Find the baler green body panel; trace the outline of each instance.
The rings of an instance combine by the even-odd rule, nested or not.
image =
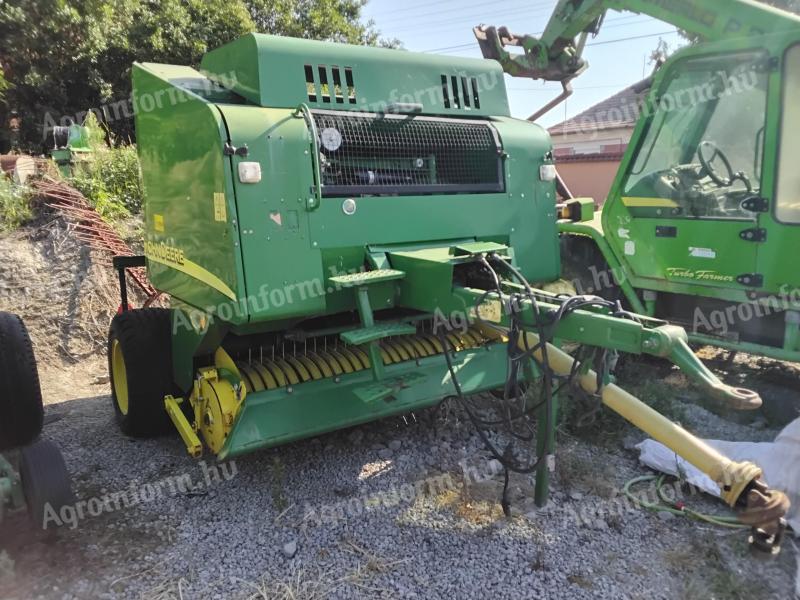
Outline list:
[[[331,397],[331,381],[313,381],[303,385],[288,397],[284,390],[265,391],[250,396],[219,458],[230,457],[260,449],[399,414],[408,413],[438,404],[442,398],[456,393],[443,356],[421,359],[418,365],[414,362],[387,367],[387,376],[396,380],[406,379],[408,387],[398,388],[389,401],[364,402],[356,392],[375,385],[368,370],[351,376],[335,387]],[[459,383],[464,393],[473,393],[503,387],[507,374],[507,348],[503,345],[495,345],[485,348],[459,353],[453,360]]]
[[[201,64],[201,71],[255,105],[283,108],[295,108],[301,101],[314,108],[357,110],[372,112],[386,111],[392,103],[422,103],[424,114],[490,116],[510,116],[502,68],[494,61],[398,51],[378,48],[322,42],[257,34],[249,34],[205,55]],[[443,84],[447,89],[447,94],[442,94]],[[349,70],[352,85],[348,85]]]
[[[228,136],[221,113],[216,106],[189,89],[201,89],[207,80],[193,69],[178,66],[143,64],[133,66],[134,99],[140,109],[136,111],[136,124],[146,201],[144,205],[145,225],[145,249],[149,276],[155,287],[192,306],[201,307],[228,306],[232,322],[244,322],[245,317],[233,309],[235,299],[245,293],[230,162],[220,151]]]
[[[357,309],[353,293],[331,284],[330,277],[362,268],[382,252],[373,249],[441,245],[462,241],[493,241],[512,247],[519,268],[532,282],[556,279],[560,268],[555,224],[553,184],[539,180],[539,167],[550,160],[551,143],[545,131],[533,123],[510,119],[500,67],[491,61],[444,59],[410,53],[250,35],[205,56],[202,75],[190,68],[143,64],[134,67],[134,90],[136,97],[161,99],[137,115],[138,141],[145,175],[148,265],[155,287],[187,305],[213,314],[238,332],[275,331],[302,319]],[[357,208],[351,215],[343,210],[344,195],[322,196],[319,207],[309,207],[315,193],[312,133],[308,122],[296,108],[302,103],[314,110],[304,78],[304,61],[352,66],[359,102],[405,94],[438,85],[436,94],[419,96],[423,115],[436,115],[436,125],[455,123],[491,130],[497,139],[498,191],[431,193],[402,192],[350,195]],[[450,109],[443,106],[442,74],[462,76],[472,99],[455,108],[452,85],[449,89]],[[370,299],[376,309],[396,308],[396,286],[385,284],[370,287]],[[364,116],[344,93],[340,104],[333,87],[331,102],[317,102],[326,109]],[[242,183],[237,173],[241,163],[259,164],[260,183]],[[482,78],[493,85],[478,86],[479,108],[471,93],[473,80],[479,84]],[[204,75],[230,87],[224,90]]]

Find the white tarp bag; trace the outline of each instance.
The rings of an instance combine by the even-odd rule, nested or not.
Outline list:
[[[708,444],[730,459],[738,462],[749,461],[758,465],[763,471],[764,479],[770,487],[784,492],[790,498],[791,506],[787,520],[794,530],[800,536],[800,417],[788,425],[776,438],[774,442],[736,442],[713,440],[703,440]],[[658,442],[648,439],[636,446],[640,451],[640,461],[651,468],[675,476],[679,476],[693,485],[714,496],[720,497],[720,487],[705,474],[678,456],[674,452]]]
[[[750,461],[756,464],[762,469],[764,479],[770,487],[785,492],[792,503],[787,518],[789,525],[794,529],[795,535],[800,536],[800,417],[789,424],[776,438],[773,442],[736,442],[713,440],[703,440],[708,444],[730,459],[739,462]],[[700,489],[714,496],[720,497],[720,488],[712,479],[659,442],[649,439],[636,446],[640,451],[640,461],[651,468],[674,476],[678,476]],[[795,592],[796,599],[800,600],[800,554],[798,554],[798,569]]]

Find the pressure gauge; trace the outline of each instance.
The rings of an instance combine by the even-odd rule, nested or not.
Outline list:
[[[342,142],[342,134],[335,128],[329,127],[322,130],[321,135],[321,140],[323,147],[327,150],[332,152],[338,150]]]

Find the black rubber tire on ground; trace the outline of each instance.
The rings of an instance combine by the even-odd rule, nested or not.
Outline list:
[[[74,503],[69,474],[62,455],[57,446],[49,440],[40,440],[35,443],[22,449],[20,453],[20,478],[30,518],[35,528],[50,530],[62,524],[60,520],[61,508]]]
[[[617,285],[613,275],[611,269],[594,240],[586,236],[565,234],[560,235],[560,250],[562,262],[562,278],[571,282],[574,286],[578,294],[596,295],[611,301],[622,300],[623,306],[627,305],[622,292]]]
[[[111,324],[108,342],[108,362],[113,405],[119,426],[124,433],[133,437],[155,437],[168,432],[172,425],[164,406],[164,396],[173,393],[171,341],[171,318],[169,309],[146,308],[126,311],[116,315]],[[114,364],[115,348],[122,355],[116,360],[124,362],[124,373],[115,373]],[[123,400],[127,389],[127,403]]]
[[[41,434],[43,423],[43,405],[36,362],[29,335],[22,320],[16,315],[0,311],[0,451],[23,446],[30,443]]]

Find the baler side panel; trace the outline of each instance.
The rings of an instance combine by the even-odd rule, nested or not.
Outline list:
[[[235,303],[237,295],[243,292],[241,257],[237,247],[238,235],[235,224],[229,161],[222,155],[227,133],[217,108],[200,97],[172,84],[170,80],[203,79],[202,75],[189,68],[164,65],[136,64],[133,70],[134,97],[139,109],[136,113],[137,145],[141,162],[145,192],[145,250],[149,277],[156,288],[193,307],[231,314],[231,322],[244,322],[246,317]]]
[[[325,311],[326,306],[320,249],[310,239],[307,206],[313,181],[308,133],[303,119],[293,116],[292,111],[248,106],[219,105],[229,129],[231,142],[236,147],[248,146],[248,157],[232,156],[234,182],[246,287],[246,303],[253,322],[317,314]],[[260,183],[240,183],[237,171],[240,162],[259,162],[262,176]]]
[[[507,156],[505,162],[508,200],[516,209],[507,245],[513,248],[517,263],[524,276],[531,282],[548,282],[559,278],[561,269],[559,242],[557,227],[555,182],[541,181],[540,168],[546,161],[546,155],[552,151],[552,141],[545,130],[528,122],[510,118],[497,118],[494,124],[503,142],[503,146]]]

